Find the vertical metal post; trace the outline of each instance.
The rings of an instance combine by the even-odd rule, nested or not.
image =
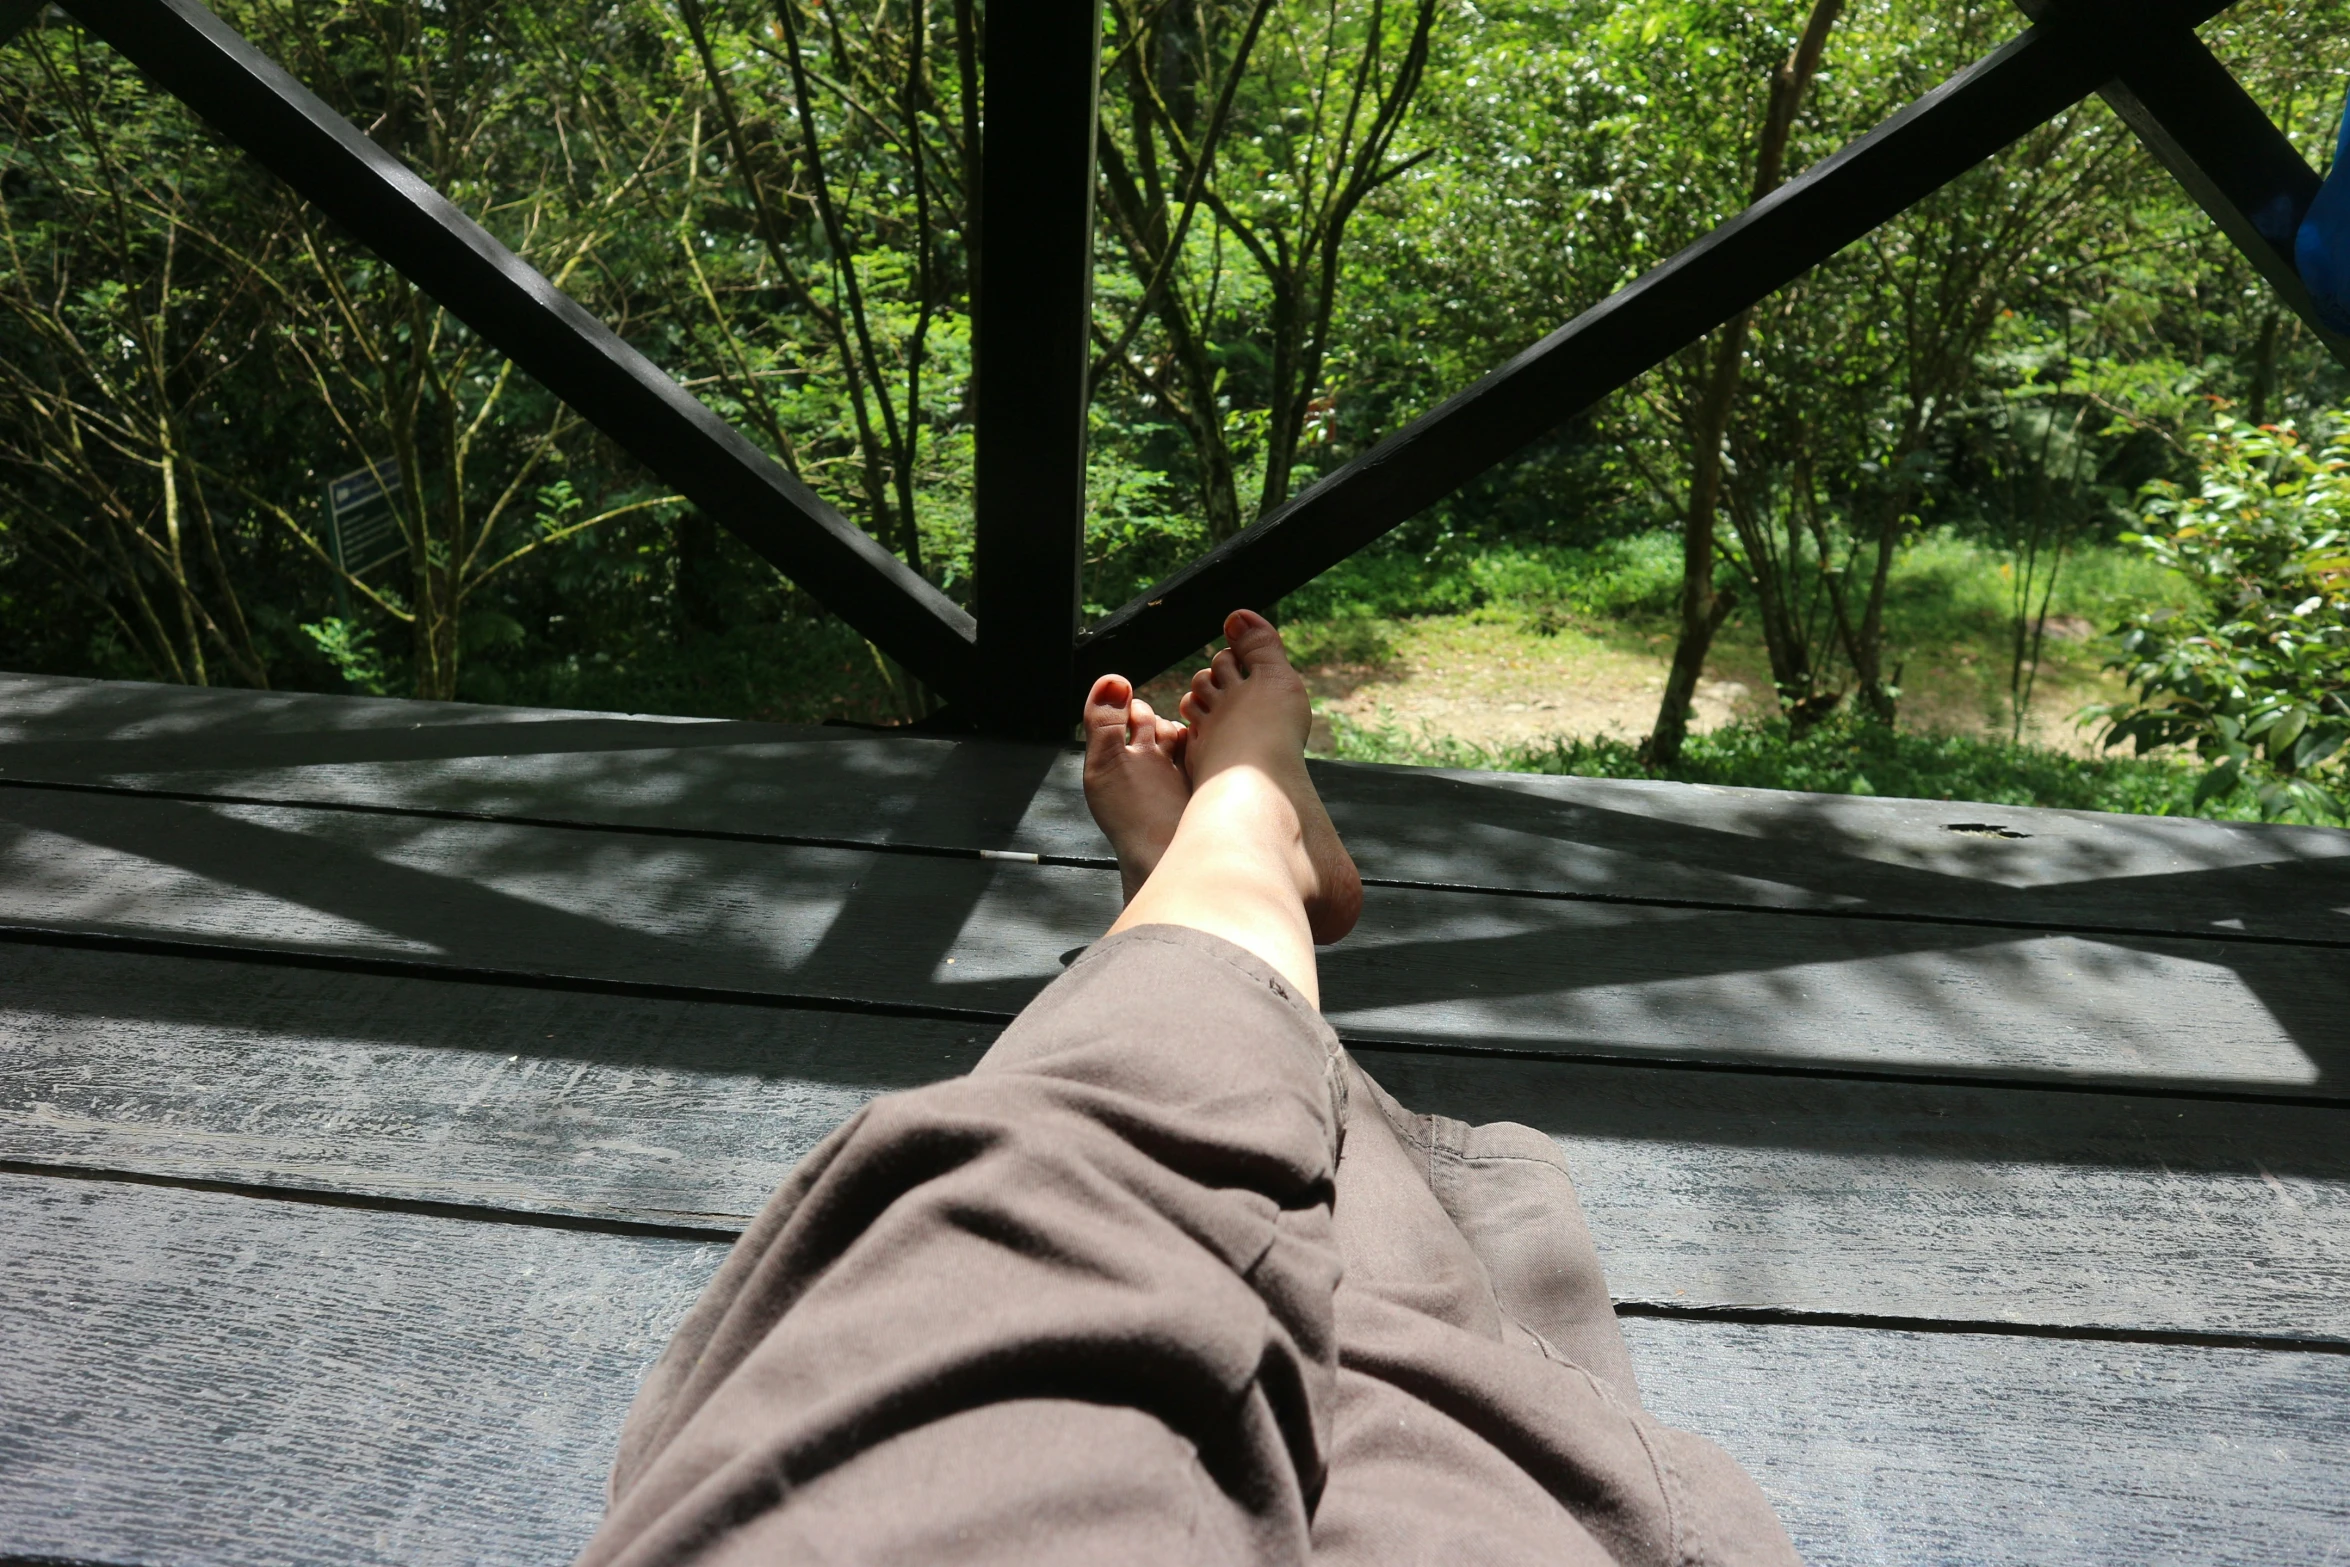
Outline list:
[[[1070,692],[1078,617],[1086,468],[1086,410],[1101,0],[1012,0],[985,9],[980,244],[974,326],[977,387],[975,572],[978,601],[978,654],[1000,699],[961,715],[980,730],[1042,738],[1066,734],[1076,716]]]

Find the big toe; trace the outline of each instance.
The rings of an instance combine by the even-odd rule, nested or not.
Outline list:
[[[1129,705],[1133,698],[1133,688],[1130,681],[1121,675],[1111,674],[1098,678],[1089,691],[1084,704],[1082,716],[1089,754],[1107,748],[1123,747],[1127,737]]]
[[[1224,628],[1227,641],[1244,668],[1252,673],[1261,665],[1288,665],[1286,651],[1278,630],[1262,615],[1252,610],[1239,609],[1228,615]]]

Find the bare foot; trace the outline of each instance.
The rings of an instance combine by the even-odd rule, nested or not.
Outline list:
[[[1363,905],[1361,879],[1307,773],[1303,753],[1312,718],[1307,687],[1288,660],[1277,630],[1261,614],[1241,609],[1228,617],[1224,628],[1230,645],[1196,674],[1179,707],[1191,730],[1183,761],[1195,792],[1222,775],[1244,768],[1260,774],[1286,796],[1296,815],[1302,853],[1300,888],[1314,942],[1329,945],[1353,929]]]
[[[1085,731],[1084,794],[1092,815],[1117,854],[1125,898],[1130,902],[1166,852],[1192,790],[1182,764],[1188,731],[1181,725],[1157,716],[1124,676],[1106,675],[1094,682],[1081,715]]]

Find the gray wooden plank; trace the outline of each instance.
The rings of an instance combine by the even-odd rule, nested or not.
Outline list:
[[[1361,1053],[1364,1066],[1407,1105],[1476,1122],[1516,1119],[1550,1134],[1566,1152],[1615,1300],[1642,1306],[1725,1307],[2150,1331],[2231,1332],[2350,1342],[2350,1157],[2341,1110],[1996,1088],[1818,1080],[1561,1063],[1447,1058],[1380,1050]]]
[[[723,1253],[723,1246],[253,1201],[227,1195],[0,1176],[0,1527],[0,1552],[176,1567],[186,1564],[547,1564],[575,1555],[601,1513],[601,1481],[632,1388]]]
[[[637,1378],[719,1258],[717,1246],[268,1202],[220,1194],[0,1176],[0,1463],[0,1552],[179,1567],[313,1561],[406,1564],[560,1562],[591,1532],[617,1424]],[[2346,1507],[2339,1458],[2350,1417],[2350,1356],[1634,1319],[1627,1324],[1648,1401],[1667,1418],[1717,1437],[1750,1466],[1818,1567],[1915,1561],[2128,1563],[2317,1562],[2339,1546]]]
[[[1636,1303],[2350,1340],[2350,1156],[2340,1110],[1419,1055],[1381,1050],[1362,1059],[1406,1103],[1476,1121],[1517,1119],[1555,1136],[1568,1154],[1617,1299]],[[868,1098],[966,1070],[995,1030],[930,1020],[583,995],[58,949],[0,948],[0,1159],[660,1223],[741,1224],[798,1158]]]
[[[1110,851],[1087,815],[1070,761],[1060,747],[869,734],[863,730],[291,694],[192,690],[188,688],[0,675],[0,780],[101,784],[295,802],[460,812],[663,829],[1050,852],[1107,861]]]
[[[1348,841],[1371,845],[1378,875],[1402,880],[1603,896],[1631,895],[1751,907],[1841,909],[1883,914],[2173,932],[2233,932],[2350,943],[2350,830],[1718,787],[1662,782],[1322,764],[1315,775]]]
[[[1421,894],[1431,901],[1385,900],[1357,939],[1323,963],[1325,1007],[1350,1037],[1703,1060],[1771,1062],[1842,1068],[2179,1085],[2262,1085],[2339,1096],[2350,1043],[2350,968],[2337,952],[2146,937],[2099,937],[1761,914],[1654,910]]]
[[[1117,882],[1107,870],[1061,866],[43,791],[0,791],[0,922],[610,980],[1012,1012],[1115,917]],[[2178,938],[2076,935],[1774,912],[1700,910],[1378,887],[1357,933],[1323,958],[1325,1006],[1343,1031],[1367,1039],[1889,1070],[2220,1085],[2339,1095],[2350,1054],[2350,965],[2331,949]]]
[[[776,726],[0,676],[0,779],[96,783],[290,801],[471,812],[673,830],[722,831],[1102,858],[1108,850],[1084,809],[1069,750]],[[1366,873],[1376,878],[1568,895],[1641,898],[2197,933],[2223,930],[2350,943],[2350,831],[1607,780],[1315,763],[1316,778]],[[2017,837],[1951,830],[1992,824]]]
[[[217,687],[0,672],[0,746],[66,745],[91,742],[188,745],[182,756],[201,759],[205,740],[375,732],[396,734],[422,729],[594,719],[656,724],[705,724],[708,720],[647,715]]]
[[[967,1071],[999,1030],[950,1021],[470,985],[112,953],[0,947],[0,1159],[663,1224],[741,1226],[797,1161],[869,1099]]]
[[[1918,1563],[2037,1567],[2052,1563],[2193,1563],[2201,1567],[2308,1567],[2342,1560],[2350,1537],[2350,1486],[2342,1460],[2350,1445],[2350,1357],[1971,1335],[1627,1319],[1625,1325],[1648,1404],[1665,1419],[1715,1438],[1750,1467],[1813,1567],[1909,1567]]]

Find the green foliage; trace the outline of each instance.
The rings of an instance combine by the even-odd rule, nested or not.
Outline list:
[[[2260,804],[2246,793],[2205,795],[2198,791],[2198,770],[2169,759],[2081,758],[2043,748],[1960,736],[1913,733],[1862,719],[1836,720],[1794,737],[1785,722],[1743,723],[1689,736],[1679,761],[1662,775],[1680,781],[1717,785],[2170,815],[2195,814],[2231,818],[2257,817]],[[1653,778],[1631,742],[1607,738],[1495,747],[1350,723],[1337,716],[1332,721],[1339,757],[1352,760],[1609,778]]]
[[[863,642],[57,11],[0,55],[0,663],[78,673],[797,718],[911,716],[920,700]],[[1416,2],[1269,9],[1188,219],[1184,157],[1198,151],[1256,0],[1118,1],[1105,25],[1104,143],[1128,161],[1131,189],[1102,188],[1083,610],[1094,619],[1692,241],[1745,205],[1763,96],[1806,13],[1802,0],[1442,0],[1422,56]],[[807,0],[214,0],[226,18],[850,517],[964,603],[972,599],[969,267],[975,97],[960,68],[970,7]],[[1888,669],[1936,641],[1986,645],[2019,606],[2110,622],[2205,602],[2153,554],[2108,547],[2147,479],[2186,481],[2214,409],[2304,422],[2350,386],[2192,203],[2093,99],[1762,304],[1732,443],[1734,506],[1806,574],[1816,635],[1826,577],[1853,594],[1880,539],[1896,544],[1884,617]],[[1399,616],[1469,614],[1619,633],[1642,650],[1673,606],[1689,399],[1706,359],[1695,346],[1287,599],[1287,620],[1334,661],[1377,661]],[[1852,0],[1794,130],[1797,173],[2014,33],[2013,11],[1959,0]],[[2202,33],[2313,161],[2322,163],[2350,46],[2350,0],[2220,16]],[[411,549],[338,595],[317,522],[321,481],[378,459],[400,473]],[[1374,117],[1344,107],[1374,41],[1366,98],[1405,106],[1366,165]],[[2284,718],[2239,739],[2261,767]],[[2311,751],[2296,780],[2338,772]]]
[[[485,656],[477,660],[468,694],[477,700],[516,705],[681,714],[787,722],[904,720],[904,699],[893,675],[866,642],[841,622],[810,617],[777,623],[742,622],[687,640],[659,637],[609,639],[607,645],[557,658]]]
[[[2215,796],[2248,782],[2267,815],[2338,819],[2350,813],[2350,778],[2342,752],[2350,736],[2350,418],[2335,418],[2322,445],[2305,439],[2290,426],[2247,427],[2224,415],[2202,440],[2202,475],[2196,491],[2159,480],[2148,490],[2148,533],[2129,536],[2155,562],[2182,575],[2197,591],[2191,607],[2133,615],[2117,631],[2120,647],[2114,662],[2139,700],[2106,708],[2108,746],[2131,740],[2138,750],[2184,744],[2215,765],[2202,788]]]
[[[1491,611],[1525,615],[1540,629],[1561,629],[1566,622],[1656,624],[1673,614],[1681,567],[1679,537],[1670,531],[1653,530],[1588,545],[1488,543],[1451,535],[1423,552],[1387,540],[1350,558],[1281,602],[1285,623],[1368,617],[1394,619]],[[2009,613],[2006,558],[2000,548],[1947,525],[1918,534],[1895,557],[1887,613],[1898,635],[1895,648],[1993,635]],[[2193,598],[2186,579],[2139,549],[2100,545],[2078,550],[2047,605],[2052,616],[2108,621],[2143,608],[2182,607]]]
[[[1955,624],[1994,625],[2010,612],[2007,583],[2013,568],[2001,548],[1953,527],[1940,527],[1921,534],[1906,547],[1896,562],[1893,603]],[[2051,614],[2108,621],[2141,609],[2182,608],[2193,599],[2187,579],[2138,548],[2102,544],[2085,548],[2069,558],[2049,608]]]
[[[1083,609],[1088,619],[1103,617],[1156,580],[1179,568],[1206,548],[1210,540],[1204,515],[1187,505],[1182,483],[1140,459],[1149,449],[1146,429],[1120,420],[1115,411],[1098,402],[1091,408],[1092,449],[1088,468],[1083,567]]]
[[[1726,549],[1746,611],[1784,602],[1779,624],[1763,626],[1783,695],[1861,690],[1894,672],[1899,650],[1871,648],[1876,564],[1918,533],[1944,527],[2018,553],[2011,589],[2015,696],[2028,697],[2039,600],[2081,547],[2109,541],[2128,521],[2125,498],[2149,477],[2185,473],[2185,441],[2222,397],[2274,414],[2342,393],[2341,371],[2113,115],[2092,98],[1785,288],[1759,306],[1730,432]],[[1350,295],[1340,427],[1371,433],[1429,405],[1649,268],[1745,204],[1766,84],[1805,16],[1803,5],[1502,3],[1470,9],[1451,27],[1428,93],[1426,135],[1447,149],[1387,197],[1357,261],[1367,286]],[[1490,542],[1575,542],[1676,524],[1686,506],[1693,416],[1710,362],[1701,343],[1438,508],[1448,528]],[[1797,121],[1788,167],[1796,173],[2000,43],[2013,12],[1934,0],[1861,0],[1845,10]],[[2323,164],[2350,40],[2339,0],[2279,11],[2237,8],[2204,34],[2312,160]]]
[[[1566,618],[1604,619],[1653,615],[1669,610],[1679,579],[1679,545],[1672,534],[1654,531],[1590,545],[1486,544],[1450,535],[1424,553],[1401,547],[1376,547],[1357,554],[1282,601],[1284,617],[1306,620],[1364,617],[1398,618],[1465,613],[1489,606],[1503,606],[1551,620],[1553,629]]]
[[[353,692],[381,697],[389,692],[390,682],[370,629],[340,616],[329,616],[316,623],[302,623],[300,629]]]

